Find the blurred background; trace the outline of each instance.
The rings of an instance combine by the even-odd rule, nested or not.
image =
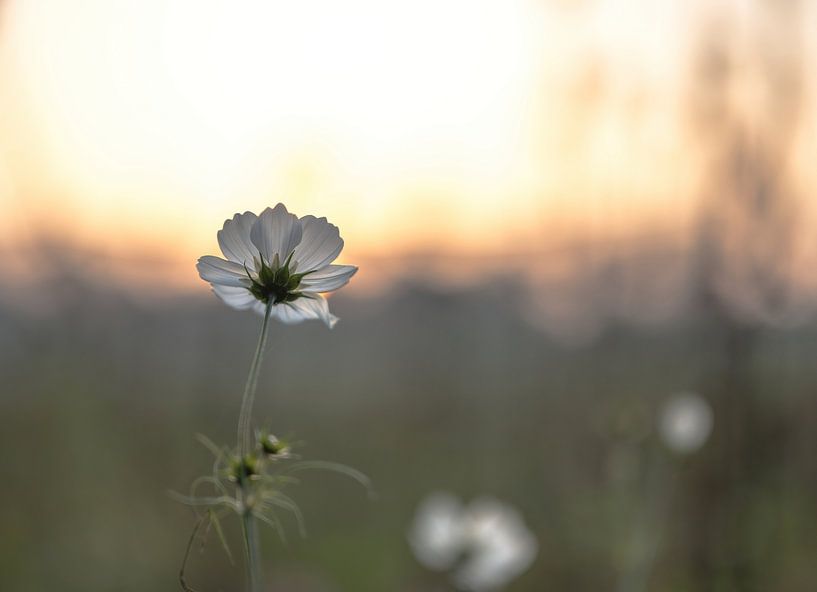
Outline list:
[[[208,0],[0,0],[0,587],[4,592],[173,590],[194,516],[167,496],[209,470],[211,459],[194,434],[230,443],[260,318],[221,305],[194,271],[197,256],[218,253],[215,233],[233,213],[285,202],[292,212],[328,216],[347,241],[340,262],[360,265],[360,273],[330,303],[341,321],[332,332],[319,323],[273,328],[255,415],[276,433],[303,442],[302,455],[350,464],[371,476],[379,496],[371,502],[357,485],[332,474],[309,473],[295,494],[306,516],[309,537],[300,539],[293,521],[286,546],[269,532],[264,540],[270,591],[443,592],[461,585],[418,560],[408,538],[418,508],[431,492],[444,491],[465,500],[491,495],[516,509],[539,548],[531,565],[500,585],[511,591],[812,591],[817,589],[817,200],[817,2],[806,0],[490,0],[336,1]],[[200,590],[240,590],[241,567],[232,567],[215,540],[190,560],[189,581]],[[666,419],[677,393],[696,393],[691,416]],[[226,532],[240,551],[235,523]]]

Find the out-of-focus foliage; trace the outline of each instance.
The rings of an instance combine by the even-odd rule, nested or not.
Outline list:
[[[813,563],[817,522],[816,433],[817,323],[786,330],[736,328],[700,310],[653,328],[635,328],[625,321],[609,322],[594,342],[563,346],[523,320],[509,280],[455,291],[403,283],[377,299],[338,297],[334,305],[343,321],[331,332],[318,323],[294,327],[274,326],[258,398],[257,418],[294,442],[304,440],[306,455],[355,465],[371,477],[380,496],[371,503],[355,484],[329,474],[308,475],[298,493],[310,536],[301,541],[292,522],[289,547],[268,537],[270,589],[323,590],[426,590],[445,585],[415,562],[406,537],[417,504],[431,491],[445,489],[467,498],[490,494],[515,504],[541,545],[537,561],[509,590],[613,589],[643,563],[642,540],[656,540],[651,589],[740,589],[748,585],[783,591],[809,590],[817,584]],[[54,269],[54,279],[41,287],[54,295],[53,307],[32,314],[4,305],[0,314],[2,398],[0,525],[0,588],[7,591],[172,589],[193,516],[167,496],[166,489],[182,490],[212,462],[193,437],[198,431],[231,442],[240,389],[260,319],[226,309],[209,295],[146,302]],[[681,459],[662,446],[655,422],[670,394],[691,388],[707,398],[715,409],[713,436],[699,452]],[[194,554],[188,573],[206,589],[235,589],[239,576],[213,538],[203,557]]]

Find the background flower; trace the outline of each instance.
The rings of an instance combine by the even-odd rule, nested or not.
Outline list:
[[[453,495],[446,493],[434,493],[426,498],[418,508],[409,535],[409,542],[418,561],[428,568],[437,571],[451,570],[451,579],[459,589],[476,592],[485,592],[501,589],[530,567],[537,553],[538,545],[535,537],[528,529],[519,513],[509,505],[490,497],[479,498],[466,507]]]
[[[462,517],[464,509],[459,499],[449,493],[439,492],[428,496],[417,509],[413,526],[408,538],[413,551],[418,561],[428,568],[434,570],[445,570],[452,566],[462,551],[463,541]]]
[[[704,445],[712,430],[714,421],[712,409],[708,402],[702,397],[694,393],[681,393],[672,398],[665,406],[660,417],[659,428],[662,439],[669,448],[678,453],[692,453]]]

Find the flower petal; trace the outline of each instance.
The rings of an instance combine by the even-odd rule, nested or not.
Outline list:
[[[330,223],[324,218],[318,218],[308,215],[300,219],[300,224],[303,230],[303,236],[295,251],[293,258],[298,264],[296,271],[300,273],[322,268],[335,260],[343,248],[345,242],[340,238],[338,228]]]
[[[302,230],[297,217],[287,212],[286,207],[279,202],[274,209],[266,208],[260,215],[252,227],[250,235],[252,243],[256,246],[268,264],[272,263],[277,254],[279,258],[279,263],[283,263],[289,255],[301,241],[302,235]]]
[[[323,321],[331,330],[339,319],[330,313],[327,300],[322,295],[308,295],[300,298],[294,301],[291,305],[301,311],[302,314],[310,316],[307,318],[317,318]]]
[[[271,314],[276,318],[285,324],[297,324],[305,320],[308,320],[314,318],[303,314],[299,308],[294,307],[292,303],[281,303],[283,304],[274,305]]]
[[[301,285],[302,289],[308,292],[327,292],[339,289],[347,283],[358,270],[357,266],[343,265],[329,265],[303,278]]]
[[[240,288],[215,284],[212,287],[213,291],[224,303],[233,308],[241,310],[251,309],[256,302],[260,303],[250,291],[242,287]]]
[[[254,261],[258,255],[258,250],[252,242],[250,236],[251,230],[258,217],[253,213],[248,211],[243,214],[236,213],[233,218],[225,221],[222,230],[218,231],[217,236],[218,242],[222,252],[228,260],[244,265],[254,271]]]
[[[302,297],[290,303],[280,304],[273,306],[271,313],[282,322],[286,324],[294,324],[299,323],[305,320],[321,320],[331,329],[339,319],[330,313],[328,307],[328,303],[325,298],[317,294]],[[260,311],[264,315],[263,304]],[[259,311],[258,306],[254,310]]]
[[[198,260],[197,269],[201,278],[213,284],[219,284],[224,286],[241,287],[250,287],[251,281],[247,276],[246,272],[242,265],[234,262],[228,261],[212,256],[203,256]]]

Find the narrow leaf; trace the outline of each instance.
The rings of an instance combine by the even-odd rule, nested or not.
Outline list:
[[[224,550],[227,555],[231,565],[235,565],[234,559],[220,523],[220,521],[216,513],[213,509],[208,509],[210,522],[213,526],[218,536]]]

